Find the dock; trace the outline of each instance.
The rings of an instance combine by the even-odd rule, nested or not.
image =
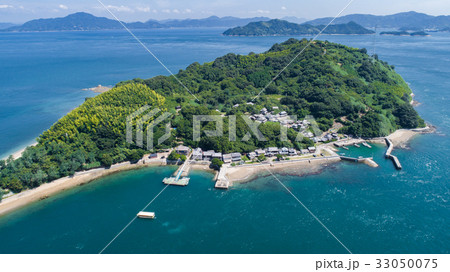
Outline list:
[[[362,145],[368,148],[372,148],[372,146],[371,146],[366,142],[362,142]]]
[[[340,159],[343,160],[358,163],[364,163],[374,168],[379,166],[373,159],[372,157],[367,158],[361,157],[356,158],[343,156],[340,156]]]
[[[163,179],[163,183],[167,185],[185,186],[187,186],[189,183],[190,178],[185,177],[179,178],[178,179],[175,177],[167,177]]]
[[[388,147],[387,152],[386,150],[385,156],[387,159],[391,159],[393,162],[393,163],[397,170],[401,170],[402,168],[402,166],[398,158],[395,156],[391,154],[394,147],[394,146],[391,140],[387,138],[385,138],[386,143]]]
[[[166,185],[186,186],[190,183],[189,182],[190,178],[186,177],[188,175],[189,169],[189,160],[186,160],[177,170],[174,174],[175,174],[175,176],[169,177],[167,177],[163,179],[163,183]]]
[[[230,185],[230,183],[227,177],[226,178],[226,174],[228,167],[227,165],[223,165],[220,170],[216,181],[215,188],[222,189],[228,189]]]

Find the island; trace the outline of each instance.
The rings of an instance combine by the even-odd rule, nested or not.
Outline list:
[[[380,35],[384,35],[401,36],[429,36],[431,35],[423,31],[412,32],[404,31],[384,31],[386,32],[381,32]]]
[[[36,145],[28,147],[19,157],[0,161],[0,187],[8,194],[15,194],[2,203],[0,213],[24,203],[24,199],[38,200],[58,191],[119,171],[150,165],[152,161],[159,164],[165,164],[169,162],[206,161],[201,167],[217,169],[228,169],[235,179],[246,176],[234,165],[241,164],[261,164],[274,159],[294,163],[332,162],[341,159],[334,155],[331,144],[341,145],[342,139],[351,140],[351,135],[361,143],[361,138],[367,140],[387,136],[395,131],[425,127],[425,123],[412,106],[411,90],[401,76],[395,72],[394,67],[374,56],[368,56],[366,48],[359,49],[325,41],[314,41],[298,58],[293,58],[310,42],[306,39],[298,40],[292,38],[282,43],[273,45],[268,51],[258,54],[239,55],[230,53],[207,63],[193,63],[174,76],[158,76],[147,79],[135,79],[118,83],[115,87],[88,100],[63,117],[38,137]],[[147,150],[147,138],[140,144],[127,141],[127,117],[146,106],[159,110],[152,118],[141,119],[144,127],[163,114],[168,113],[163,122],[154,127],[153,150]],[[214,130],[216,124],[210,120],[201,123],[202,134],[198,140],[194,136],[194,115],[210,115],[224,121],[224,134],[208,136],[204,130]],[[258,129],[266,140],[262,141],[249,125],[248,120],[258,125]],[[230,138],[230,122],[236,122],[235,140]],[[171,128],[167,139],[161,142],[157,140],[165,134],[169,123]],[[284,67],[288,67],[269,86],[268,84]],[[137,121],[133,119],[132,135],[136,135]],[[285,139],[280,133],[286,130]],[[298,138],[300,132],[304,137]],[[279,167],[286,165],[280,162]]]
[[[314,26],[309,24],[300,24],[292,23],[284,20],[274,19],[269,21],[252,22],[242,27],[237,27],[226,30],[222,35],[231,36],[275,36],[298,35],[315,35],[325,28],[325,25]],[[374,34],[375,32],[367,29],[353,22],[351,22],[344,24],[329,25],[321,34],[344,34],[361,35]]]

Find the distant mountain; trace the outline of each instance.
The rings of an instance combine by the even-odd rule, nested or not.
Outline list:
[[[309,24],[297,24],[277,19],[263,22],[253,22],[246,25],[247,26],[232,28],[227,30],[222,34],[229,36],[272,36],[295,35],[310,35],[317,34],[326,26],[313,26]],[[367,29],[353,22],[345,24],[330,25],[322,34],[374,34],[375,32]]]
[[[88,13],[78,12],[62,18],[39,19],[30,21],[20,26],[10,27],[2,31],[16,31],[20,32],[31,31],[61,31],[82,30],[86,31],[93,30],[105,30],[122,29],[123,27],[118,21],[102,17],[97,17]],[[201,19],[168,20],[162,21],[150,20],[146,22],[139,22],[127,23],[123,22],[124,25],[131,29],[151,29],[156,28],[187,27],[234,27],[238,25],[248,24],[249,22],[269,20],[271,19],[264,17],[246,18],[226,17],[220,18],[216,16],[212,16],[207,18]]]
[[[81,12],[69,15],[63,18],[41,19],[34,20],[27,22],[20,26],[16,26],[6,29],[6,31],[52,31],[75,30],[91,30],[112,29],[116,29],[123,28],[120,23],[115,20],[110,19],[102,17],[97,17],[87,13]]]
[[[337,18],[334,22],[338,24],[347,23],[351,21],[355,22],[365,27],[395,28],[399,28],[411,30],[438,29],[446,27],[450,27],[450,16],[433,16],[412,11],[411,12],[407,12],[390,15],[382,16],[362,14],[356,14],[348,15]],[[327,18],[321,18],[306,22],[309,24],[316,25],[328,24],[332,20],[331,16]]]
[[[16,24],[10,23],[0,23],[0,29],[4,29],[9,28],[15,26],[16,26]]]
[[[212,16],[207,18],[201,19],[192,19],[174,20],[170,20],[160,21],[159,23],[163,24],[166,27],[225,27],[233,27],[247,24],[251,22],[262,21],[267,21],[271,19],[266,17],[242,18],[233,17],[229,16],[220,18],[216,16]]]

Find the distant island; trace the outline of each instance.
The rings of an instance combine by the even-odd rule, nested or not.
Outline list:
[[[335,24],[344,24],[353,21],[365,27],[375,28],[373,27],[382,28],[396,28],[394,29],[406,28],[417,31],[422,30],[433,29],[440,30],[450,26],[450,15],[433,16],[422,13],[412,12],[405,12],[389,15],[382,16],[366,14],[353,14],[340,17],[335,20]],[[321,25],[329,23],[333,18],[329,17],[312,20],[305,23],[315,25]]]
[[[324,25],[314,26],[307,24],[300,24],[292,23],[284,20],[275,19],[268,21],[252,22],[242,27],[237,27],[226,30],[222,35],[231,36],[275,36],[298,35],[312,35],[317,34],[325,27]],[[350,22],[346,24],[342,24],[330,25],[324,30],[323,34],[355,34],[362,35],[373,34],[376,32],[369,30],[354,22]]]
[[[385,35],[402,36],[429,36],[431,35],[423,31],[414,32],[402,31],[387,31],[385,32],[381,32],[380,35]]]
[[[10,26],[4,29],[0,29],[0,31],[14,32],[47,31],[82,31],[105,30],[123,29],[123,26],[118,21],[102,17],[97,17],[91,14],[83,12],[78,12],[62,18],[38,19],[29,21],[20,26]],[[207,18],[201,19],[166,20],[163,21],[149,20],[145,22],[130,22],[132,23],[121,22],[130,29],[144,29],[167,28],[200,27],[232,27],[249,23],[249,22],[269,20],[271,19],[265,17],[245,18],[238,18],[229,16],[220,18],[216,16],[212,16]]]

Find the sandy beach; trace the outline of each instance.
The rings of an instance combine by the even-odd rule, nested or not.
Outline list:
[[[81,172],[77,172],[74,176],[61,178],[49,183],[46,183],[36,188],[18,193],[4,199],[0,202],[0,216],[39,200],[45,199],[68,189],[88,183],[105,176],[124,171],[129,170],[152,166],[165,165],[165,160],[156,159],[146,160],[142,160],[135,164],[127,162],[114,165],[107,169],[103,168],[94,169]]]
[[[339,157],[333,156],[334,157],[313,158],[301,159],[278,162],[272,162],[272,164],[267,163],[263,164],[252,164],[240,166],[230,167],[228,168],[226,176],[231,183],[238,183],[247,182],[252,179],[260,175],[271,175],[271,173],[277,173],[281,171],[289,172],[289,170],[295,171],[301,169],[307,169],[311,172],[318,170],[320,166],[326,165],[338,162],[341,160]]]
[[[13,159],[16,159],[21,157],[23,153],[26,149],[27,147],[32,146],[36,146],[37,144],[37,142],[34,143],[21,149],[17,151],[10,155],[13,156]],[[9,156],[6,157],[1,159],[2,160],[6,160]]]

